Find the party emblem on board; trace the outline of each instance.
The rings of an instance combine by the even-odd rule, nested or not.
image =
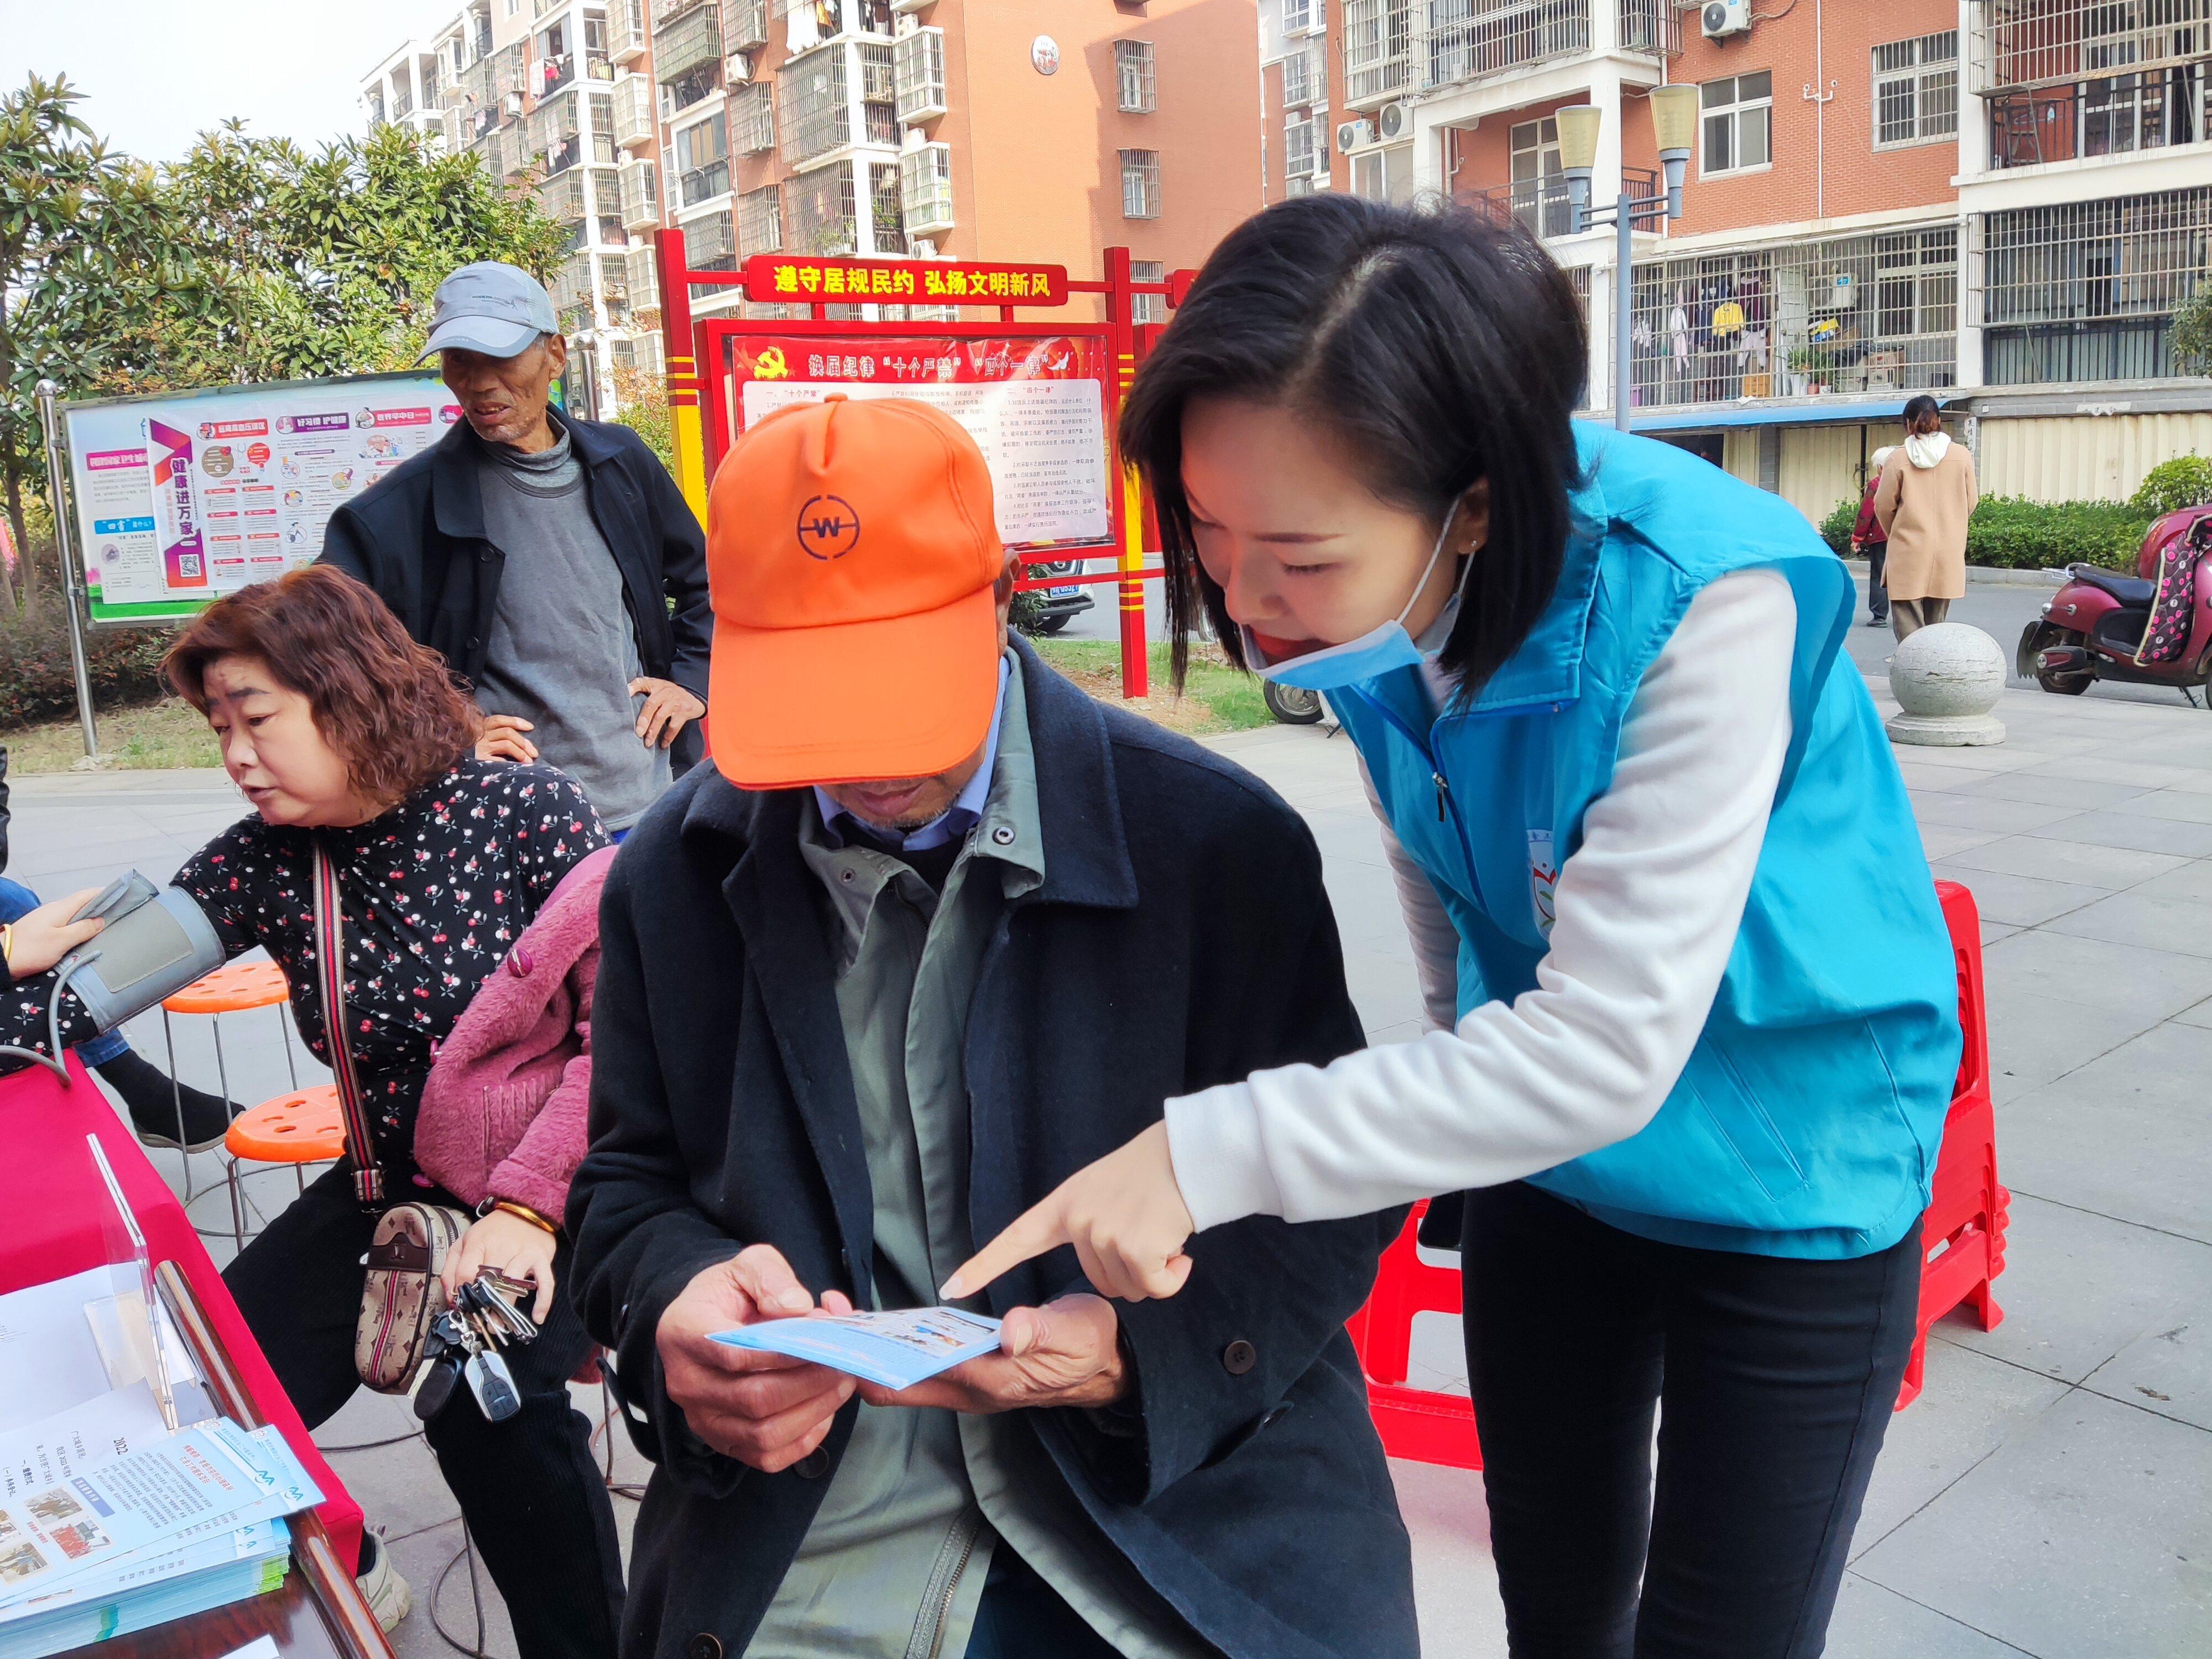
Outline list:
[[[854,550],[860,534],[860,517],[848,502],[836,495],[816,495],[801,507],[796,526],[799,545],[810,557],[826,562],[840,558]]]
[[[780,348],[769,347],[762,352],[754,365],[754,379],[764,380],[781,380],[787,377],[789,371],[785,356]]]

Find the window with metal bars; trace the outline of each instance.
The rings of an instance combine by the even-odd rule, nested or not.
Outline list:
[[[1345,0],[1342,25],[1346,102],[1357,106],[1405,90],[1411,82],[1411,24],[1409,0]]]
[[[1302,33],[1310,27],[1318,9],[1319,0],[1281,0],[1281,18],[1283,32],[1286,34]]]
[[[879,255],[903,255],[908,247],[903,225],[900,166],[896,161],[869,163],[871,222],[873,252]]]
[[[1587,52],[1591,46],[1590,0],[1429,0],[1419,12],[1415,55],[1423,65],[1425,87],[1439,87],[1565,55]]]
[[[1148,149],[1121,149],[1120,155],[1124,217],[1134,219],[1152,219],[1160,216],[1159,152]]]
[[[1956,137],[1958,125],[1958,34],[1956,29],[1875,46],[1873,52],[1874,144],[1876,149],[1896,148]]]
[[[1123,40],[1114,42],[1118,87],[1118,109],[1123,112],[1152,112],[1156,108],[1156,93],[1154,46],[1151,41]]]
[[[2168,342],[2172,315],[2204,282],[2212,258],[2212,185],[2011,210],[1985,215],[1975,282],[1984,343],[1984,379],[1992,384],[2148,378],[2175,374]]]
[[[857,199],[852,163],[848,160],[789,178],[783,185],[787,246],[792,252],[818,257],[850,256],[857,248]]]
[[[1136,295],[1132,296],[1132,320],[1138,324],[1164,324],[1168,319],[1167,296],[1161,295]],[[1157,283],[1165,282],[1164,262],[1132,260],[1130,270],[1131,281],[1142,283]]]
[[[736,204],[738,252],[741,258],[758,253],[779,252],[782,246],[782,226],[780,188],[773,184],[738,195]]]
[[[1700,84],[1703,146],[1700,173],[1709,175],[1747,170],[1771,164],[1771,71],[1759,71]]]
[[[718,270],[732,268],[736,254],[733,216],[726,207],[684,221],[680,227],[684,234],[686,262],[691,268]]]
[[[1316,170],[1316,124],[1304,113],[1297,113],[1287,118],[1284,126],[1285,179],[1308,179]]]
[[[614,132],[614,100],[611,93],[589,94],[588,115],[592,128],[591,143],[593,157],[598,162],[613,165],[618,159]]]
[[[628,287],[633,307],[637,310],[655,310],[661,305],[656,251],[650,245],[633,249],[625,258]]]
[[[850,103],[847,52],[842,45],[832,45],[787,62],[777,74],[781,94],[778,113],[780,139],[784,161],[794,167],[851,142]]]
[[[1317,70],[1317,54],[1310,49],[1302,46],[1281,60],[1282,100],[1285,106],[1306,106],[1316,101],[1321,95],[1316,90],[1322,80]]]
[[[728,107],[732,149],[739,155],[759,154],[774,149],[776,142],[775,112],[771,82],[760,81],[741,89],[731,98]]]

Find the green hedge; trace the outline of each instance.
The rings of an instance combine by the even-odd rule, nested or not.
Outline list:
[[[2129,504],[2144,518],[2154,520],[2169,513],[2212,502],[2212,461],[2193,454],[2172,458],[2151,469]]]
[[[2075,562],[2132,573],[2140,546],[2152,518],[2131,503],[2098,501],[2040,502],[2008,496],[1983,496],[1970,521],[1966,556],[1970,566],[2018,569],[2059,568]],[[1821,535],[1839,556],[1848,556],[1850,533],[1858,510],[1856,495],[1840,501],[1820,525]]]
[[[57,599],[49,592],[38,619],[0,616],[0,729],[71,717],[76,708],[66,618]],[[88,669],[95,706],[103,708],[154,702],[165,692],[157,670],[173,635],[167,627],[95,629],[88,634]]]

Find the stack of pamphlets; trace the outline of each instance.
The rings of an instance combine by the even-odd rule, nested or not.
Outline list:
[[[0,1437],[0,1659],[39,1659],[263,1593],[281,1586],[289,1564],[289,1534],[283,1518],[321,1502],[321,1494],[276,1429],[248,1431],[218,1417],[169,1431],[146,1382],[88,1400]]]
[[[782,1354],[823,1365],[894,1390],[905,1389],[966,1361],[1000,1352],[1000,1320],[940,1306],[880,1312],[860,1311],[842,1316],[819,1314],[806,1317],[774,1319],[713,1334],[709,1340],[730,1346]]]

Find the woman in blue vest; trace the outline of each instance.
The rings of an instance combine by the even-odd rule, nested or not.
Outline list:
[[[1357,746],[1414,945],[1431,1029],[1418,1040],[1235,1081],[1166,1103],[1164,1123],[1076,1176],[978,1255],[946,1289],[969,1293],[1013,1261],[1069,1242],[1098,1287],[1127,1298],[1203,1291],[1206,1228],[1256,1212],[1312,1221],[1462,1190],[1468,1364],[1511,1650],[1519,1658],[1818,1654],[1860,1506],[1914,1335],[1923,1210],[1960,1047],[1952,955],[1903,785],[1862,679],[1841,649],[1854,605],[1850,578],[1796,510],[1674,448],[1571,421],[1585,365],[1583,319],[1566,277],[1532,240],[1452,211],[1390,206],[1329,194],[1271,208],[1224,240],[1141,372],[1124,416],[1123,445],[1156,493],[1177,641],[1203,611],[1233,658],[1276,680],[1325,692]]]

